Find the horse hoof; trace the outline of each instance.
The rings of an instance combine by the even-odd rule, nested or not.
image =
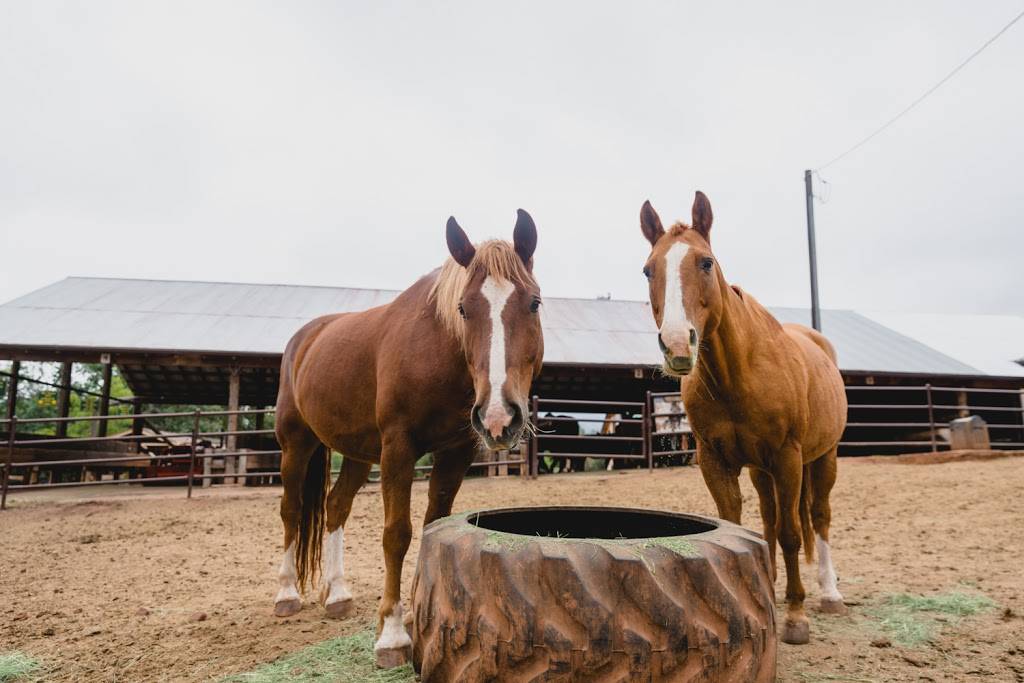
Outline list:
[[[411,645],[397,648],[384,648],[375,650],[376,666],[381,669],[390,669],[402,666],[411,661],[412,653]]]
[[[826,599],[822,598],[820,602],[819,608],[822,613],[836,615],[846,615],[849,610],[842,600]]]
[[[300,612],[301,608],[301,601],[298,599],[287,599],[275,603],[274,610],[274,615],[277,617],[290,617]]]
[[[354,610],[354,603],[352,599],[344,599],[325,605],[326,616],[333,619],[344,619],[351,615]]]
[[[789,644],[798,645],[807,644],[809,641],[809,623],[807,620],[794,622],[787,619],[783,625],[782,641]]]

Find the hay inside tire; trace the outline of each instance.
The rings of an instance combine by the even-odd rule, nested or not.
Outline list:
[[[758,534],[721,520],[694,515],[620,508],[558,506],[493,510],[459,514],[436,521],[424,529],[413,590],[414,663],[424,681],[774,681],[777,645],[773,585],[767,546]]]

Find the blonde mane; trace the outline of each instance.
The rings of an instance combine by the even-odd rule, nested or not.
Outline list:
[[[488,240],[476,246],[476,252],[468,267],[464,268],[449,257],[442,267],[439,274],[430,291],[429,298],[434,304],[435,312],[443,327],[461,341],[464,336],[464,321],[459,312],[458,308],[468,282],[473,276],[482,271],[488,276],[523,286],[534,285],[535,281],[510,243],[502,240]]]

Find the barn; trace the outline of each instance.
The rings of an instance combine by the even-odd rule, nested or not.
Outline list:
[[[229,411],[266,408],[274,405],[281,353],[292,332],[311,318],[331,312],[357,311],[389,302],[398,293],[391,290],[309,286],[69,277],[0,306],[0,359],[13,361],[4,399],[7,420],[15,416],[19,363],[30,361],[61,363],[59,418],[67,415],[73,363],[100,363],[117,368],[132,390],[135,413],[165,405],[224,406]],[[948,423],[959,416],[978,415],[986,421],[992,447],[1019,448],[1024,445],[1023,404],[1024,368],[1013,362],[1024,349],[1011,350],[1024,331],[1024,319],[1004,316],[994,334],[976,319],[961,327],[949,319],[914,319],[844,310],[824,310],[823,330],[835,344],[851,407],[840,453],[848,455],[948,448]],[[615,439],[541,433],[533,448],[554,454],[650,457],[650,435],[655,433],[656,399],[672,393],[676,382],[659,374],[660,356],[648,303],[635,301],[546,297],[542,310],[546,352],[543,371],[533,387],[535,416],[566,414],[600,428]],[[810,314],[804,309],[771,307],[779,320],[808,324]],[[972,365],[972,353],[991,346],[992,339],[1002,340],[1003,351]],[[957,356],[934,348],[924,338],[956,341]],[[101,414],[110,406],[108,378],[99,404]],[[64,436],[63,423],[57,422],[56,436]]]

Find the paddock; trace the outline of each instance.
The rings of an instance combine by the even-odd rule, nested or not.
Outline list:
[[[271,615],[277,563],[279,488],[201,489],[191,501],[175,490],[132,487],[98,487],[13,493],[2,519],[5,532],[0,633],[3,648],[27,651],[48,667],[49,680],[212,680],[252,669],[303,647],[370,628],[376,613],[382,567],[379,545],[383,525],[379,489],[370,483],[358,494],[346,538],[346,557],[357,609],[347,621],[327,621],[319,609],[307,605],[297,617],[280,621]],[[842,618],[813,613],[812,641],[806,646],[780,645],[779,673],[781,681],[957,681],[976,676],[1004,682],[1024,678],[1024,575],[1018,570],[1024,561],[1024,508],[1012,504],[1024,486],[1024,458],[1008,456],[976,461],[947,456],[945,464],[911,465],[901,458],[843,458],[834,499],[834,558],[851,614]],[[622,505],[714,514],[714,505],[695,467],[544,476],[537,480],[505,477],[468,479],[455,504],[456,511],[503,505],[529,505],[559,500],[581,504]],[[907,639],[899,628],[907,626],[889,605],[895,595],[920,596],[963,594],[993,601],[971,617],[921,611],[910,618],[928,637]],[[743,477],[744,524],[760,530],[753,489]],[[423,482],[414,484],[413,516],[422,518],[427,500]],[[402,582],[407,593],[420,534],[417,527]],[[808,580],[809,604],[815,603],[817,583]],[[775,586],[781,599],[782,576]]]

